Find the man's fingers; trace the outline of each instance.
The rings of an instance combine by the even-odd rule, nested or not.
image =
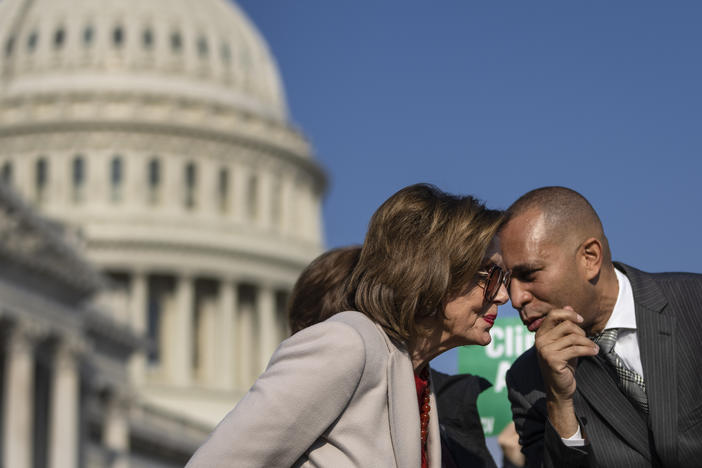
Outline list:
[[[561,323],[567,321],[571,322],[575,324],[579,324],[583,322],[583,318],[571,308],[566,309],[553,309],[547,314],[537,331],[537,335],[549,332],[552,329],[556,327]]]
[[[596,344],[586,337],[573,334],[565,335],[559,339],[544,345],[539,348],[539,351],[543,354],[556,353],[569,347],[576,346],[591,347],[596,354],[599,348]]]
[[[549,344],[560,340],[568,336],[576,336],[587,340],[584,330],[574,323],[569,321],[565,321],[558,324],[559,325],[547,332],[539,333],[537,332],[535,339],[535,344],[537,349],[541,349]]]
[[[589,356],[593,356],[597,354],[598,350],[594,346],[590,345],[576,345],[565,348],[558,353],[558,361],[567,363],[571,359]]]

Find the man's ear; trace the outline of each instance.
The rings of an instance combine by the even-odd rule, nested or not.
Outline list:
[[[603,250],[601,241],[594,237],[592,237],[585,240],[581,245],[578,254],[580,260],[588,281],[595,279],[600,273],[602,267],[603,257]]]

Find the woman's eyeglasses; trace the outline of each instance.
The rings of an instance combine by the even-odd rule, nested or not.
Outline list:
[[[511,272],[503,269],[503,268],[494,264],[486,270],[478,271],[478,275],[485,279],[480,282],[484,290],[484,302],[492,302],[495,298],[499,291],[501,284],[504,284],[508,290],[511,276]]]

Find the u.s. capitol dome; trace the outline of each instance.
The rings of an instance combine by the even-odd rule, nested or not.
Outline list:
[[[129,376],[141,402],[190,420],[210,425],[217,422],[250,385],[286,332],[284,313],[286,298],[299,272],[323,247],[320,207],[327,179],[304,136],[291,122],[277,66],[263,38],[236,4],[223,0],[0,0],[0,178],[45,216],[65,226],[83,246],[87,256],[110,280],[102,299],[117,320],[151,339],[152,346],[137,353],[130,363]]]

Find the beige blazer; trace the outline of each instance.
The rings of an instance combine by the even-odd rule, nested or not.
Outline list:
[[[407,351],[394,345],[380,327],[359,312],[342,312],[324,322],[305,329],[284,341],[274,353],[267,368],[244,397],[216,428],[187,464],[186,468],[249,467],[307,467],[420,468],[420,422],[413,370]],[[434,394],[432,387],[428,445],[429,467],[441,467],[441,452],[438,419]]]

